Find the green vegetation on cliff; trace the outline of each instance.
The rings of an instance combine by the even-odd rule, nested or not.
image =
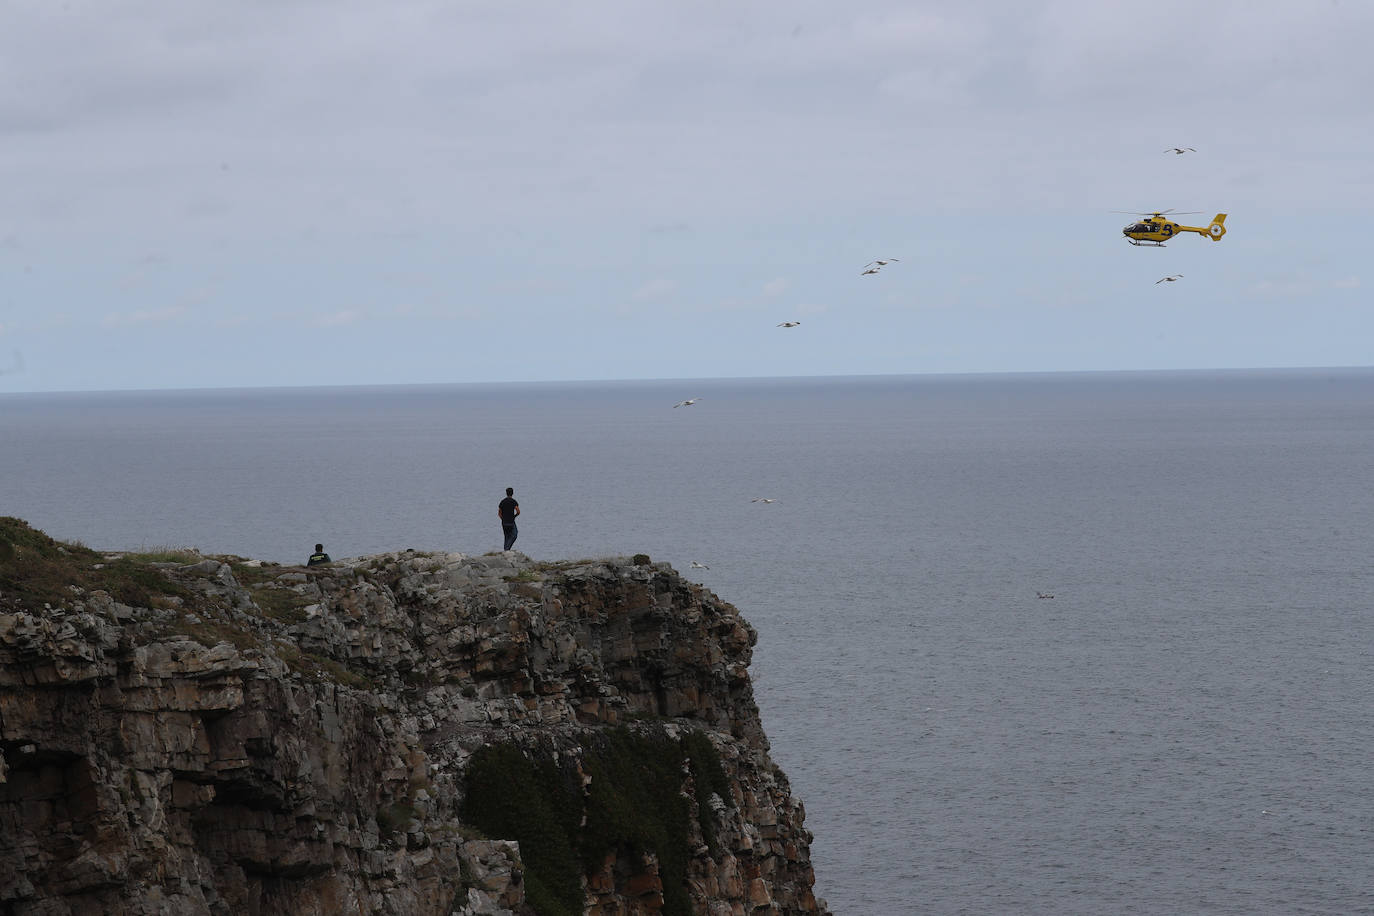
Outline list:
[[[581,809],[580,790],[575,773],[565,772],[548,760],[535,762],[513,745],[499,744],[484,746],[469,760],[462,819],[493,838],[513,838],[520,842],[522,859],[526,867],[525,880],[526,900],[542,916],[580,916],[583,900],[576,850]]]
[[[463,818],[491,837],[517,839],[526,867],[527,899],[541,916],[576,916],[583,911],[582,876],[598,872],[610,854],[632,862],[649,852],[657,858],[663,890],[665,916],[687,916],[691,909],[686,886],[687,866],[691,853],[692,801],[704,838],[713,847],[715,814],[708,801],[713,793],[730,805],[729,784],[714,746],[702,732],[692,732],[678,740],[666,734],[637,734],[620,727],[588,740],[582,764],[589,781],[584,794],[580,772],[568,762],[559,767],[549,757],[537,760],[511,744],[487,745],[472,756],[467,768]],[[694,799],[684,794],[684,763],[696,786]]]
[[[165,605],[168,598],[189,598],[187,590],[170,580],[161,570],[133,556],[107,560],[101,553],[81,545],[57,541],[17,517],[0,517],[0,606],[41,608],[44,603],[59,606],[71,601],[80,591],[104,590],[115,600],[131,606],[154,607]]]

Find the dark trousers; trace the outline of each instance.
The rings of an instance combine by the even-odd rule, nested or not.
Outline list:
[[[504,550],[510,550],[516,541],[518,534],[517,526],[514,522],[507,524],[503,523],[504,541]]]

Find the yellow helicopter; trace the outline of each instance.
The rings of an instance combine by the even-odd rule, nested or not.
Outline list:
[[[1182,225],[1164,218],[1167,214],[1182,215],[1192,215],[1188,213],[1176,213],[1172,209],[1164,211],[1134,214],[1145,217],[1122,228],[1127,241],[1134,245],[1143,246],[1164,247],[1164,243],[1180,232],[1191,232],[1206,236],[1218,242],[1226,233],[1225,225],[1226,213],[1218,213],[1208,227],[1196,227]]]

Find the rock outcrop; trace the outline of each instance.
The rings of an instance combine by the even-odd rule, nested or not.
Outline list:
[[[200,555],[123,557],[54,542],[11,518],[0,523],[0,912],[11,914],[291,914],[295,916],[451,914],[826,914],[815,896],[803,807],[771,760],[747,673],[756,634],[733,607],[646,557],[542,565],[517,554],[479,556],[405,551],[306,569]]]

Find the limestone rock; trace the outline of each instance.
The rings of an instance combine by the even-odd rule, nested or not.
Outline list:
[[[525,863],[514,837],[480,837],[463,820],[466,766],[482,746],[509,742],[574,765],[598,735],[622,725],[671,740],[702,731],[718,755],[729,788],[709,798],[711,831],[694,819],[686,885],[692,913],[826,914],[815,897],[803,808],[770,758],[747,670],[757,634],[734,607],[648,558],[612,558],[583,564],[537,564],[516,553],[481,557],[408,551],[307,569],[283,568],[233,557],[206,557],[190,564],[148,564],[168,587],[137,600],[99,577],[125,558],[95,553],[59,601],[25,602],[0,592],[0,912],[84,914],[352,914],[501,916],[530,913]],[[663,872],[653,856],[628,860],[607,849],[609,860],[581,878],[587,913],[661,913],[664,902]]]

